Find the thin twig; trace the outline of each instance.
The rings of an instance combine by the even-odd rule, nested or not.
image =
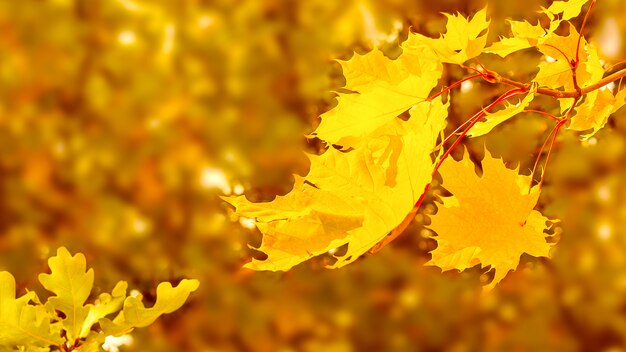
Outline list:
[[[538,88],[535,93],[550,96],[557,98],[576,98],[589,93],[605,86],[626,76],[626,69],[622,69],[606,77],[591,85],[581,88],[581,92],[573,91],[563,91],[547,88]],[[488,80],[488,82],[501,83],[515,87],[529,90],[531,87],[531,83],[522,83],[496,74]]]
[[[543,184],[546,172],[550,159],[557,137],[560,130],[563,125],[570,119],[573,112],[580,98],[580,97],[574,99],[574,101],[571,106],[568,110],[565,117],[560,121],[556,125],[551,133],[552,134],[552,138],[549,150],[548,151],[542,172],[542,175],[539,184],[540,188]],[[538,161],[545,146],[545,141],[544,145],[541,150],[531,176],[531,190],[532,188],[532,179],[534,176]],[[550,134],[546,140],[550,139]]]
[[[542,44],[545,46],[550,47],[558,51],[565,59],[568,63],[568,64],[570,63],[570,59],[568,57],[562,50],[555,46],[551,44]]]
[[[534,113],[542,115],[553,119],[559,121],[563,120],[562,119],[546,112],[538,110],[531,109],[528,109],[523,111],[523,112],[528,113]]]
[[[580,61],[579,55],[580,51],[580,46],[583,35],[583,32],[587,22],[589,16],[596,2],[596,0],[592,0],[590,6],[585,15],[583,22],[579,31],[579,35],[577,45],[576,52],[576,56],[575,61],[577,67]]]

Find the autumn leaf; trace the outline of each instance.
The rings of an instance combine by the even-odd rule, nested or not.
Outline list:
[[[552,20],[554,20],[560,15],[561,20],[569,20],[578,16],[581,11],[583,6],[591,0],[568,0],[566,1],[556,1],[551,4],[547,9],[543,7],[543,12]]]
[[[268,259],[261,261],[254,260],[247,267],[259,270],[286,270],[299,263],[313,256],[327,252],[342,245],[349,231],[363,225],[363,216],[360,210],[338,194],[319,188],[315,185],[308,182],[302,177],[296,176],[296,180],[292,191],[284,196],[278,196],[273,202],[254,203],[249,201],[243,196],[228,198],[224,199],[234,206],[240,216],[256,219],[256,225],[264,236],[262,246],[258,249],[268,254]],[[338,157],[332,150],[328,153],[334,157]]]
[[[587,94],[585,102],[575,109],[576,113],[571,119],[571,123],[567,128],[571,130],[580,131],[591,131],[581,136],[583,140],[591,138],[596,132],[605,126],[611,114],[615,113],[625,105],[626,94],[626,90],[621,90],[615,96],[610,90],[606,88]]]
[[[512,36],[510,37],[502,37],[499,41],[494,43],[483,51],[496,54],[504,58],[512,53],[525,49],[537,46],[546,34],[546,30],[542,27],[540,23],[533,25],[526,21],[513,21],[509,20]]]
[[[113,321],[106,319],[99,320],[106,335],[120,335],[125,334],[131,331],[135,328],[145,327],[151,324],[162,315],[174,312],[182,306],[192,292],[196,291],[199,286],[199,281],[184,279],[175,287],[167,282],[159,284],[156,291],[156,302],[152,308],[146,308],[143,303],[143,296],[140,294],[128,296],[123,303],[123,309]]]
[[[533,80],[541,86],[547,87],[555,89],[562,88],[569,91],[575,90],[570,61],[576,58],[576,51],[578,47],[578,43],[579,33],[573,25],[569,23],[569,32],[567,36],[561,36],[553,33],[543,39],[537,49],[552,60],[542,62],[539,66],[539,71]],[[592,50],[582,37],[580,47],[581,53],[579,56],[580,61],[576,71],[577,84],[581,87],[588,83],[594,82],[602,78],[604,71],[598,63],[597,54],[594,58]],[[571,101],[563,103],[568,106],[571,105]]]
[[[566,128],[576,131],[589,131],[581,136],[583,140],[588,139],[605,126],[610,115],[614,113],[624,105],[624,99],[626,96],[626,92],[621,91],[615,96],[606,86],[588,93],[583,98],[581,103],[576,106],[570,123]],[[605,69],[604,69],[596,48],[592,45],[588,44],[582,39],[581,47],[584,46],[584,50],[577,74],[580,81],[580,85],[584,86],[601,80],[605,74]],[[560,103],[562,112],[572,104],[564,100]],[[575,53],[573,38],[570,33],[570,46]],[[573,89],[573,86],[567,84],[567,87]],[[575,30],[572,26],[571,30]]]
[[[94,273],[92,269],[86,270],[86,260],[83,254],[79,253],[73,257],[66,248],[62,247],[57,250],[57,256],[50,258],[48,262],[52,274],[40,274],[39,279],[42,285],[49,291],[53,292],[56,296],[49,298],[49,303],[57,310],[63,313],[65,317],[63,324],[70,340],[79,337],[82,326],[89,312],[89,308],[84,307],[85,302],[90,295],[94,279]]]
[[[393,61],[376,50],[364,55],[357,55],[342,64],[348,93],[339,93],[337,107],[322,115],[320,125],[312,134],[329,144],[339,146],[343,151],[331,147],[320,156],[311,156],[310,173],[305,177],[296,176],[293,190],[287,195],[277,197],[274,201],[259,204],[250,202],[243,196],[226,198],[240,216],[255,218],[257,227],[263,234],[263,241],[258,249],[268,256],[263,260],[254,259],[246,266],[259,270],[287,270],[305,260],[347,245],[345,254],[335,255],[336,261],[331,267],[340,267],[353,261],[371,248],[402,222],[430,183],[435,164],[431,157],[438,137],[445,124],[447,108],[440,99],[427,99],[442,74],[442,62],[461,63],[480,54],[485,47],[489,23],[486,8],[474,15],[471,20],[458,15],[448,15],[447,32],[440,38],[435,39],[412,33],[402,45],[403,53]],[[407,122],[398,117],[408,111],[410,117]]]
[[[85,319],[81,328],[80,337],[87,337],[93,325],[109,315],[119,311],[121,309],[125,299],[128,286],[127,282],[121,281],[114,287],[111,294],[105,293],[100,294],[100,295],[93,304],[87,304],[86,307],[89,311],[87,316]]]
[[[377,129],[396,118],[416,104],[425,100],[440,78],[443,69],[441,63],[433,59],[433,53],[428,53],[431,49],[423,45],[419,46],[414,45],[406,50],[404,54],[395,60],[387,58],[378,50],[374,50],[364,55],[355,54],[351,60],[341,62],[346,80],[345,88],[353,93],[339,93],[337,106],[321,116],[321,123],[312,134],[330,144],[340,145],[345,148],[353,147],[359,144],[363,138]]]
[[[394,60],[387,58],[378,50],[374,50],[364,55],[355,54],[353,58],[347,61],[340,61],[346,80],[345,89],[352,93],[339,93],[337,106],[321,116],[321,122],[312,135],[330,144],[339,145],[345,149],[356,146],[361,139],[408,110],[416,104],[425,101],[441,76],[443,68],[442,63],[453,63],[460,64],[481,54],[486,44],[489,22],[486,18],[487,8],[476,13],[470,21],[459,15],[445,14],[448,19],[447,32],[440,38],[432,39],[419,34],[410,33],[406,42],[402,44],[403,54]]]
[[[347,244],[347,253],[336,256],[337,261],[332,267],[339,267],[354,261],[387,235],[391,230],[401,222],[424,192],[425,187],[430,183],[434,165],[430,155],[434,148],[439,134],[445,125],[448,106],[439,99],[418,104],[411,109],[408,121],[397,118],[382,126],[353,149],[345,152],[330,148],[320,156],[310,156],[311,164],[309,173],[305,178],[297,177],[294,189],[285,196],[279,196],[273,202],[259,203],[249,202],[244,196],[224,198],[236,208],[238,215],[255,219],[257,227],[263,234],[263,242],[259,250],[269,256],[264,260],[254,260],[246,266],[258,270],[287,270],[301,262]]]
[[[62,339],[51,331],[50,324],[50,319],[46,314],[45,309],[41,306],[35,306],[28,303],[35,298],[35,292],[29,292],[16,299],[16,285],[14,277],[9,273],[4,271],[0,273],[0,346],[8,346],[12,351],[14,346],[21,345],[40,346],[61,345]]]
[[[558,53],[557,48],[563,50],[559,43],[550,43],[549,41],[556,36],[554,32],[562,23],[575,17],[579,16],[583,5],[591,0],[572,0],[568,1],[556,1],[548,8],[543,8],[543,12],[550,20],[549,28],[543,28],[540,23],[533,25],[526,21],[508,21],[511,27],[512,37],[503,37],[484,50],[485,52],[492,53],[505,57],[515,52],[533,47],[541,48],[546,44],[554,45],[553,50]],[[575,58],[575,55],[571,56],[572,50],[564,50],[565,53],[570,55],[570,59]],[[556,59],[558,55],[551,55]],[[576,43],[578,37],[576,32]],[[584,49],[583,43],[581,43],[582,48]]]
[[[487,41],[488,29],[490,22],[487,18],[487,8],[485,7],[474,15],[471,20],[460,15],[444,14],[447,18],[446,32],[439,38],[433,39],[417,34],[411,40],[419,41],[430,47],[437,55],[441,62],[457,64],[462,64],[468,60],[480,55],[485,47]]]
[[[175,288],[168,282],[161,283],[157,288],[157,301],[153,308],[144,308],[141,293],[126,297],[127,283],[121,280],[110,293],[102,293],[93,303],[85,304],[91,292],[94,279],[93,269],[87,270],[85,256],[80,253],[72,256],[66,248],[62,247],[57,250],[57,255],[49,259],[51,274],[42,274],[38,277],[43,286],[54,294],[44,305],[32,291],[18,298],[15,297],[15,280],[9,272],[0,272],[0,350],[46,351],[50,348],[86,351],[101,351],[100,347],[107,336],[127,333],[135,328],[148,326],[163,314],[170,313],[180,308],[185,302],[190,294],[198,288],[199,281],[184,279]],[[113,322],[106,317],[114,313],[118,313]]]
[[[523,253],[538,257],[547,257],[553,244],[547,242],[545,231],[550,230],[549,220],[534,209],[539,196],[539,188],[535,186],[529,194],[530,177],[518,175],[518,171],[507,169],[502,162],[486,153],[482,166],[483,174],[479,177],[475,171],[475,166],[466,154],[460,162],[450,159],[445,161],[440,169],[443,185],[454,196],[441,198],[443,202],[429,227],[437,234],[434,238],[439,245],[432,253],[432,260],[427,264],[438,266],[444,271],[454,269],[463,270],[479,264],[483,267],[489,266],[495,270],[495,276],[488,288],[492,288],[505,277],[508,272],[516,268]]]
[[[528,106],[535,96],[536,86],[534,86],[532,90],[519,102],[515,104],[506,103],[504,108],[494,113],[488,113],[486,116],[484,121],[479,121],[470,131],[467,135],[470,137],[476,137],[488,134],[493,128],[522,112]]]
[[[570,91],[576,89],[572,75],[572,70],[569,62],[564,55],[569,59],[576,57],[576,49],[581,51],[579,55],[580,61],[576,70],[576,77],[579,88],[600,81],[605,76],[605,70],[595,47],[587,43],[585,39],[581,38],[580,49],[578,45],[579,33],[570,23],[568,36],[559,36],[553,33],[547,37],[539,48],[543,53],[554,58],[552,62],[544,62],[539,65],[539,71],[534,81],[540,85],[556,89],[563,88]],[[623,106],[625,93],[620,92],[618,97],[614,96],[606,87],[585,94],[581,103],[576,105],[568,129],[576,131],[590,131],[582,136],[582,139],[588,139],[605,126],[609,116],[618,110]],[[572,99],[561,99],[560,103],[562,113],[571,107]]]

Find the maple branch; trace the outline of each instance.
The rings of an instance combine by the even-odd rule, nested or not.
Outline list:
[[[530,193],[532,189],[533,186],[532,181],[536,172],[541,156],[552,136],[556,131],[557,133],[557,128],[561,122],[558,122],[555,126],[550,132],[546,138],[540,149],[535,162],[530,176],[531,182],[528,192]]]
[[[430,97],[425,101],[431,101],[445,92],[450,90],[461,84],[466,81],[480,77],[487,79],[487,74],[492,73],[479,63],[481,66],[487,73],[479,71],[471,67],[466,66],[462,65],[461,66],[467,69],[477,72],[477,74],[464,78],[454,83],[441,92]],[[435,148],[438,148],[444,145],[457,133],[463,129],[464,129],[466,125],[472,121],[471,118],[461,125],[447,137],[444,140],[441,144]]]
[[[581,88],[580,92],[576,91],[562,91],[549,88],[538,88],[535,93],[550,96],[557,98],[577,98],[603,87],[626,76],[626,69],[623,69],[605,77],[597,82],[588,86]],[[531,83],[523,83],[502,76],[492,71],[485,79],[487,82],[494,83],[500,83],[523,89],[530,90],[531,86]]]
[[[558,51],[566,60],[571,68],[574,91],[564,91],[548,88],[537,88],[536,93],[553,97],[558,99],[567,98],[573,98],[574,102],[564,117],[560,118],[548,113],[537,110],[524,110],[524,112],[537,113],[555,119],[557,123],[548,135],[539,152],[532,171],[529,192],[533,189],[532,181],[536,172],[541,156],[550,140],[550,144],[539,184],[542,185],[550,159],[559,131],[569,120],[577,104],[582,96],[605,86],[626,76],[626,68],[614,73],[602,79],[595,83],[583,88],[579,86],[576,72],[580,62],[580,46],[582,39],[582,34],[590,14],[597,0],[593,0],[586,14],[581,27],[577,43],[575,59],[570,60],[568,56],[559,48],[550,44],[544,44]],[[464,129],[460,135],[444,153],[435,166],[432,175],[434,177],[443,163],[455,148],[469,132],[489,111],[502,102],[516,95],[527,93],[532,88],[532,83],[523,83],[502,76],[495,72],[488,69],[479,62],[478,63],[484,72],[462,65],[461,66],[477,73],[462,79],[445,88],[440,92],[426,99],[426,101],[430,101],[451,90],[466,81],[481,77],[487,82],[496,84],[500,83],[512,86],[516,88],[506,92],[488,106],[477,113],[461,125],[457,129],[444,139],[438,147],[443,146],[455,135],[461,130]],[[369,250],[370,254],[376,253],[402,233],[411,222],[419,209],[431,184],[429,182],[417,202],[401,223],[397,226],[382,240]]]
[[[616,67],[618,66],[626,63],[626,60],[621,60],[623,61],[618,62],[614,64],[613,64],[606,69],[607,73],[609,71],[611,71]]]
[[[582,89],[582,93],[583,95],[603,87],[626,76],[626,69],[622,69],[622,70],[616,72],[608,76],[597,82]]]
[[[577,93],[581,96],[583,95],[582,92],[582,90],[578,83],[576,70],[577,72],[578,63],[574,62],[572,62],[572,69],[571,67],[572,73],[572,78],[574,87]]]
[[[565,119],[561,121],[555,126],[554,136],[553,134],[552,138],[551,143],[549,148],[548,151],[542,172],[541,179],[539,183],[540,188],[543,184],[546,172],[550,159],[556,140],[559,132],[561,128],[565,123],[567,120]]]
[[[442,147],[455,135],[466,128],[466,126],[472,122],[472,118],[470,118],[458,127],[439,144],[435,149],[437,149],[440,147]]]
[[[544,142],[539,152],[531,174],[531,184],[529,188],[529,194],[533,187],[532,183],[539,161],[548,141],[551,139],[551,143],[548,152],[542,173],[541,179],[538,185],[540,186],[544,184],[543,183],[550,157],[556,141],[556,139],[561,128],[570,118],[577,104],[580,99],[580,97],[575,98],[573,103],[566,113],[566,116],[559,121],[552,130]]]

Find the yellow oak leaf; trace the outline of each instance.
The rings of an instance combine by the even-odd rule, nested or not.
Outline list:
[[[35,293],[31,291],[16,299],[16,285],[14,277],[10,273],[2,271],[0,274],[0,347],[8,347],[7,350],[16,351],[15,347],[20,346],[30,346],[30,347],[55,345],[59,346],[63,343],[63,339],[51,329],[50,319],[42,305],[35,306],[28,303],[36,298]]]
[[[156,301],[152,308],[145,308],[143,301],[143,296],[140,294],[128,296],[123,302],[123,308],[113,320],[106,318],[99,319],[99,323],[103,331],[106,336],[120,336],[128,333],[137,328],[145,327],[151,324],[162,315],[172,313],[181,307],[186,301],[192,292],[196,291],[199,286],[199,281],[192,279],[183,279],[177,286],[173,286],[168,282],[163,282],[158,285],[156,291]]]
[[[363,55],[355,54],[353,58],[341,63],[346,79],[346,88],[354,93],[338,93],[338,106],[322,115],[320,124],[312,134],[330,144],[339,145],[346,149],[358,145],[363,138],[377,129],[410,109],[414,105],[425,101],[441,76],[443,69],[441,63],[434,59],[434,55],[429,48],[423,45],[414,45],[396,60],[388,59],[378,49]]]
[[[476,137],[485,135],[492,131],[495,127],[522,112],[530,103],[534,98],[536,89],[532,89],[520,102],[516,104],[506,103],[504,108],[494,113],[488,113],[486,116],[484,121],[480,121],[475,125],[472,128],[467,135],[470,137]]]
[[[62,312],[65,316],[63,322],[69,341],[79,337],[83,324],[89,312],[89,308],[84,306],[85,302],[89,296],[93,287],[94,277],[93,269],[86,270],[86,261],[85,256],[81,253],[72,256],[66,248],[62,247],[57,250],[57,256],[51,258],[47,261],[51,270],[51,274],[39,274],[39,280],[44,287],[56,295],[47,300],[55,309]]]
[[[145,308],[140,294],[126,297],[127,283],[122,281],[117,284],[111,294],[103,293],[91,304],[85,304],[93,286],[94,274],[93,269],[87,269],[85,256],[80,253],[72,256],[66,248],[62,247],[57,250],[57,255],[49,259],[50,274],[40,274],[39,279],[42,285],[53,294],[44,305],[32,291],[16,299],[14,276],[7,272],[0,272],[0,351],[37,351],[60,350],[100,351],[103,343],[108,336],[126,333],[137,327],[144,327],[150,324],[162,314],[170,313],[181,307],[191,293],[197,289],[199,284],[197,280],[183,279],[176,288],[166,281],[157,287],[156,304],[151,308]],[[114,313],[118,313],[113,321],[106,317]]]
[[[128,286],[125,281],[120,281],[114,288],[111,294],[105,293],[100,294],[94,304],[87,304],[86,306],[89,310],[89,312],[83,323],[79,337],[86,338],[91,331],[92,326],[98,322],[99,320],[104,318],[108,315],[119,311],[123,304],[126,297],[126,293]]]
[[[431,181],[434,163],[430,156],[435,146],[439,134],[444,127],[448,106],[443,104],[440,97],[432,101],[415,105],[410,111],[410,118],[406,121],[397,118],[380,127],[351,150],[342,152],[332,147],[319,156],[310,156],[311,164],[309,174],[305,177],[296,177],[295,187],[288,195],[277,197],[273,202],[251,203],[243,196],[224,199],[233,205],[240,216],[255,218],[257,226],[263,235],[262,244],[258,249],[268,255],[266,260],[254,260],[246,266],[256,270],[287,270],[299,263],[347,244],[346,254],[335,255],[337,261],[332,267],[343,266],[355,260],[381,240],[401,222],[424,192],[426,187]]]
[[[429,227],[438,234],[434,237],[439,246],[432,252],[432,260],[427,264],[438,266],[444,271],[455,269],[462,270],[479,264],[483,267],[490,266],[495,272],[494,280],[486,288],[492,288],[505,277],[508,272],[516,268],[523,253],[538,257],[547,257],[553,244],[546,241],[549,220],[534,209],[540,193],[538,187],[534,187],[529,194],[530,177],[519,175],[517,170],[508,169],[502,162],[486,153],[482,166],[483,174],[479,177],[475,171],[475,166],[466,154],[460,162],[450,159],[445,161],[440,169],[443,185],[454,196],[441,198],[443,202]]]
[[[481,54],[486,45],[488,33],[488,29],[490,22],[487,18],[487,8],[485,7],[474,15],[470,21],[459,14],[454,15],[450,14],[444,14],[448,20],[446,27],[446,33],[441,37],[435,39],[416,34],[414,39],[418,40],[432,48],[435,52],[441,61],[447,63],[460,64]]]

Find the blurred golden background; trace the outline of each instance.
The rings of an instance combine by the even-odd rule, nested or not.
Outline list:
[[[202,287],[182,309],[146,329],[134,332],[132,344],[119,351],[626,351],[626,115],[618,112],[597,136],[583,143],[572,132],[563,132],[549,170],[539,207],[546,216],[563,220],[556,232],[560,240],[550,261],[523,256],[521,266],[488,295],[480,295],[486,271],[475,268],[459,274],[423,266],[435,245],[422,226],[437,209],[431,199],[405,234],[378,253],[337,271],[323,269],[325,258],[301,265],[287,273],[254,272],[240,268],[255,252],[261,238],[248,219],[238,219],[218,196],[242,193],[254,200],[268,200],[291,189],[293,173],[305,174],[309,168],[303,151],[316,152],[322,147],[302,137],[317,124],[317,117],[335,104],[333,92],[343,87],[340,65],[332,59],[346,59],[377,47],[393,58],[410,30],[436,37],[445,27],[444,11],[471,15],[488,2],[479,0],[305,0],[0,0],[0,269],[14,273],[21,294],[25,287],[38,287],[36,274],[46,269],[46,260],[60,245],[84,254],[96,273],[96,290],[109,291],[118,280],[126,280],[152,298],[157,281],[199,278]],[[498,128],[489,136],[467,144],[479,161],[484,146],[512,166],[519,163],[526,174],[550,126],[545,118],[525,115]],[[584,33],[609,65],[626,59],[622,38],[626,28],[626,4],[621,0],[599,0]],[[509,33],[506,18],[536,22],[539,8],[551,2],[540,0],[494,1],[488,1],[492,22],[490,39]],[[451,126],[467,118],[499,94],[500,89],[476,80],[452,94]],[[503,60],[485,54],[481,61],[495,71],[526,81],[532,77],[542,56],[526,51]],[[448,70],[443,86],[464,77],[468,72]],[[537,107],[555,109],[555,102],[539,100]]]

